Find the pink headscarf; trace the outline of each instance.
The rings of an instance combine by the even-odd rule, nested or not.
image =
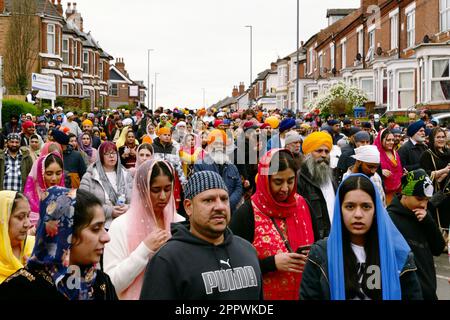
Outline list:
[[[381,169],[387,169],[392,173],[390,177],[384,180],[385,188],[385,193],[397,192],[401,191],[401,179],[403,175],[403,168],[400,159],[399,154],[394,150],[392,151],[396,160],[397,164],[393,163],[384,150],[381,138],[386,129],[383,129],[378,135],[374,143],[377,147],[380,153],[380,161]]]
[[[151,188],[150,181],[155,164],[160,163],[168,167],[173,176],[176,176],[172,167],[167,161],[159,161],[151,159],[142,163],[136,171],[136,175],[134,180],[132,196],[130,208],[126,213],[128,223],[127,232],[128,250],[130,255],[136,249],[149,234],[158,228],[156,218],[150,196],[151,192]],[[175,221],[176,213],[176,208],[173,190],[173,182],[172,185],[172,190],[169,201],[163,211],[165,231],[170,232],[170,224]],[[122,298],[128,300],[138,300],[143,282],[144,270],[123,293]]]
[[[54,155],[62,160],[61,155],[57,152],[53,152],[47,154],[41,155],[35,163],[34,163],[29,175],[27,178],[24,190],[24,194],[28,199],[30,205],[31,211],[30,216],[30,220],[33,226],[37,226],[39,219],[39,207],[41,199],[43,199],[47,188],[44,177],[45,169],[44,165],[46,160],[50,155]],[[62,174],[61,178],[57,185],[63,187],[65,186],[64,179],[64,174]]]

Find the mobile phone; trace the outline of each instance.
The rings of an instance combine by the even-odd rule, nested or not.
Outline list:
[[[296,253],[306,255],[310,249],[311,249],[312,245],[303,245],[305,246],[301,246],[297,248]]]

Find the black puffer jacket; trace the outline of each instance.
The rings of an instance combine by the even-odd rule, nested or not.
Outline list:
[[[308,260],[303,273],[300,291],[300,300],[330,300],[330,287],[328,273],[327,248],[327,239],[323,239],[314,244],[309,254]],[[400,275],[400,282],[403,300],[422,300],[422,295],[420,286],[416,272],[417,269],[414,262],[414,255],[410,252],[405,264]]]
[[[445,246],[445,242],[435,222],[429,212],[420,223],[414,213],[402,205],[398,197],[394,197],[387,209],[392,220],[409,245],[414,254],[415,262],[417,266],[417,273],[423,294],[424,300],[437,300],[436,290],[437,290],[436,272],[434,264],[433,255],[438,256],[442,253]]]
[[[158,136],[153,142],[152,147],[153,145],[154,153],[171,154],[175,154],[176,152],[176,150],[172,143],[166,144],[162,144],[159,138]]]

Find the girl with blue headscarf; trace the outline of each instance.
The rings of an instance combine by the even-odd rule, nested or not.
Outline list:
[[[342,182],[337,193],[332,226],[329,238],[321,240],[312,247],[305,268],[300,289],[300,296],[302,300],[412,300],[422,299],[422,294],[416,273],[416,268],[413,255],[410,248],[403,237],[394,225],[382,203],[380,196],[375,186],[367,176],[355,173]]]

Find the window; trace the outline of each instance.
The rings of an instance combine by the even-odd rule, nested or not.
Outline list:
[[[358,52],[362,57],[364,53],[363,33],[363,29],[362,29],[358,31]]]
[[[391,34],[391,48],[392,50],[397,48],[398,46],[398,13],[394,15],[393,15],[390,20]]]
[[[264,92],[263,87],[264,89],[264,83],[263,81],[259,81],[259,96],[264,96]]]
[[[388,100],[388,78],[387,71],[388,70],[384,69],[382,71],[382,104],[385,105],[387,104]]]
[[[446,31],[450,29],[450,0],[440,0],[440,31],[442,32]]]
[[[373,101],[374,99],[373,79],[374,78],[361,78],[361,90],[362,90],[367,94],[369,101]]]
[[[67,65],[69,64],[69,40],[67,39],[63,39],[62,44],[62,53],[63,63]]]
[[[110,90],[109,95],[112,96],[117,97],[118,95],[118,84],[116,83],[111,83],[110,86]]]
[[[346,41],[345,41],[341,43],[342,53],[342,69],[345,69],[346,67]]]
[[[103,75],[104,74],[103,70],[104,72],[103,67],[103,61],[100,61],[99,66],[99,77],[102,82],[104,80]]]
[[[318,58],[319,56],[319,74],[320,74],[324,71],[323,68],[323,54],[324,53],[320,52]]]
[[[413,10],[408,13],[407,14],[407,43],[409,48],[413,47],[415,44],[415,10]]]
[[[310,48],[309,51],[309,73],[312,73],[313,71],[313,56],[314,58],[313,52],[313,48]]]
[[[440,59],[438,60],[432,60],[432,68],[431,91],[431,95],[432,101],[446,101],[450,100],[450,76],[449,67],[450,59]]]
[[[76,67],[78,66],[78,44],[79,43],[75,42],[73,44],[73,52],[74,58],[73,62],[74,61],[73,65]]]
[[[62,96],[65,96],[69,95],[69,85],[67,84],[63,84],[62,87]]]
[[[398,104],[399,109],[406,109],[415,105],[414,86],[414,71],[407,71],[405,72],[399,72],[399,78],[398,94],[399,106]]]
[[[51,54],[55,54],[56,49],[55,48],[56,42],[55,25],[51,24],[47,25],[47,53]]]
[[[369,61],[373,59],[374,58],[375,44],[375,30],[376,29],[372,30],[368,33],[369,47],[366,59],[366,61]]]
[[[290,108],[293,109],[295,108],[296,99],[295,92],[291,92],[291,97]]]
[[[83,73],[88,74],[89,74],[89,52],[85,50],[83,52]]]
[[[330,65],[331,69],[335,68],[335,48],[334,44],[331,44],[330,47],[330,63],[331,61]]]

